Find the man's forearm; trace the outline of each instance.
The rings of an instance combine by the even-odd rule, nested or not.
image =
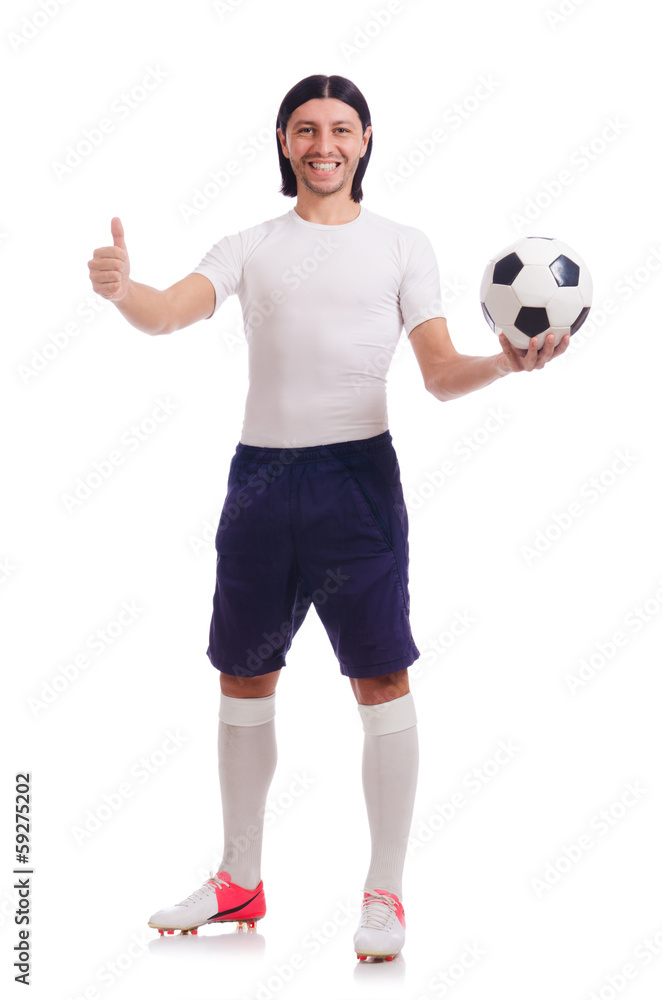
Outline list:
[[[486,386],[509,372],[504,369],[504,355],[500,354],[486,357],[458,355],[451,360],[440,363],[426,384],[426,389],[441,401],[449,401]]]
[[[127,293],[125,297],[113,303],[126,319],[136,328],[151,335],[156,335],[169,332],[169,319],[166,307],[166,300],[164,292],[147,285],[136,282],[130,279]]]

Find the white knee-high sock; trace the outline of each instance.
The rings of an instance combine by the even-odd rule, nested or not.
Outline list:
[[[263,826],[267,795],[276,766],[277,754],[275,731],[275,692],[270,696],[259,698],[235,698],[222,694],[219,715],[218,750],[224,833],[224,852],[220,870],[229,872],[232,883],[251,889],[259,884],[260,878]]]
[[[371,837],[371,859],[364,889],[384,889],[402,898],[402,876],[413,812],[418,773],[419,755],[417,721],[411,691],[400,698],[376,705],[358,705],[365,733],[362,767],[362,777]]]

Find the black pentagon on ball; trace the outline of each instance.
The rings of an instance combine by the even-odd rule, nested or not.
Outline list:
[[[503,285],[511,285],[524,266],[522,262],[516,253],[511,253],[498,261],[495,265],[493,276],[493,283]]]
[[[576,263],[566,256],[562,254],[553,261],[550,265],[550,269],[556,281],[559,286],[577,286],[579,282],[580,268]]]
[[[519,331],[530,337],[536,336],[549,328],[550,325],[546,309],[535,307],[522,307],[519,312],[514,324]]]
[[[574,334],[582,325],[587,317],[591,307],[584,307],[581,311],[579,315],[570,328],[570,335]]]
[[[495,323],[486,307],[485,303],[481,302],[482,311],[486,320],[491,328],[494,333],[495,331]]]

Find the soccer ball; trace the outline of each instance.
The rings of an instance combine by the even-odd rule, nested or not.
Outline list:
[[[589,312],[592,299],[592,281],[587,266],[579,255],[566,244],[555,238],[537,237],[522,237],[491,259],[485,270],[480,289],[480,301],[486,321],[497,335],[503,332],[514,347],[528,349],[531,337],[538,336],[537,345],[539,350],[544,346],[545,336],[551,332],[555,333],[555,347],[566,333],[574,334],[584,322]]]

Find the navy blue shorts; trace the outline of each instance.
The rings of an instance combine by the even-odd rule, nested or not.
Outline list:
[[[217,558],[216,583],[207,656],[219,671],[237,676],[256,676],[280,669],[312,602],[326,630],[343,675],[360,678],[380,675],[408,668],[420,655],[411,633],[409,618],[408,565],[408,521],[396,455],[389,430],[367,439],[300,448],[267,448],[238,444],[230,466],[227,491],[215,540]]]

